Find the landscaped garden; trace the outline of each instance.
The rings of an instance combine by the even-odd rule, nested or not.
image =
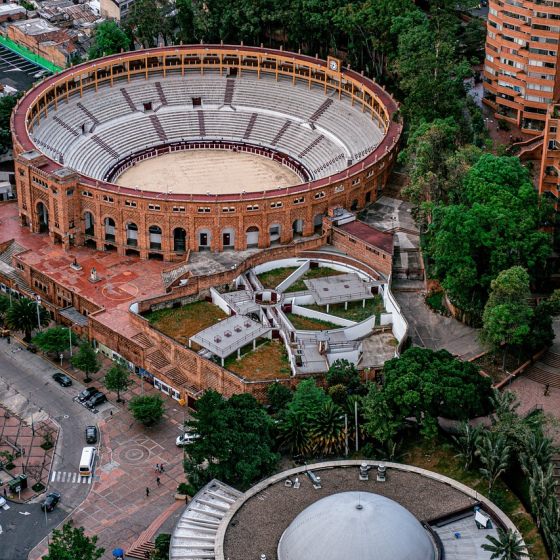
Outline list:
[[[227,314],[218,307],[209,302],[203,301],[197,301],[178,308],[169,308],[158,310],[148,315],[147,318],[152,326],[170,337],[187,344],[190,337],[226,318]]]
[[[346,273],[339,271],[326,267],[318,267],[316,268],[311,268],[296,281],[292,285],[287,288],[286,292],[294,292],[308,290],[303,280],[309,280],[311,279],[322,278],[341,275]]]
[[[248,380],[286,378],[290,377],[290,368],[283,342],[279,340],[275,340],[259,339],[257,349],[253,350],[251,344],[242,349],[242,355],[239,360],[236,353],[226,358],[224,365],[227,369]]]
[[[265,289],[274,289],[298,269],[298,267],[280,267],[258,275],[259,280]],[[311,268],[295,282],[284,291],[289,292],[294,292],[307,290],[303,280],[341,275],[346,273],[326,267]]]
[[[265,289],[274,289],[294,272],[296,271],[298,267],[280,267],[257,275],[261,283]]]
[[[364,307],[361,300],[348,303],[346,310],[344,303],[330,305],[328,313],[341,318],[353,321],[360,322],[374,315],[377,319],[376,324],[379,324],[380,314],[386,312],[383,303],[382,295],[377,295],[372,299],[367,299]],[[326,306],[320,306],[316,304],[303,305],[301,306],[312,310],[327,313]]]

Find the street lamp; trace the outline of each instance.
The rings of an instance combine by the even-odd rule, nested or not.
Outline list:
[[[41,298],[38,294],[36,297],[37,305],[37,309],[38,329],[40,333],[42,329],[41,329],[40,310]]]
[[[72,326],[68,326],[70,327],[67,327],[69,332],[69,343],[70,357],[70,361],[71,359],[73,354],[72,351]]]

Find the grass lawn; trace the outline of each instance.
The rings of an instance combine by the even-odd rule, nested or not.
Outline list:
[[[312,330],[319,331],[336,329],[341,328],[340,326],[330,322],[312,318],[304,317],[291,313],[286,313],[286,315],[296,329],[301,330]]]
[[[258,277],[262,284],[265,289],[274,289],[294,272],[296,271],[298,267],[280,267],[258,275]]]
[[[252,345],[248,345],[242,349],[242,357],[237,361],[237,354],[229,356],[225,361],[225,368],[248,380],[253,380],[283,378],[290,378],[290,368],[288,360],[285,354],[285,350],[283,342],[279,340],[274,340],[262,339],[257,342],[258,346],[256,350],[252,350]]]
[[[475,466],[469,471],[465,471],[460,460],[454,457],[456,451],[450,443],[443,437],[438,437],[433,440],[426,440],[418,436],[406,440],[403,448],[404,456],[399,459],[400,462],[428,469],[452,478],[476,490],[488,498],[488,482],[482,476]],[[513,476],[508,479],[513,485],[511,490],[500,477],[494,486],[493,495],[489,498],[503,511],[507,514],[520,531],[528,545],[531,545],[529,551],[535,558],[545,560],[547,556],[543,541],[531,516],[515,493],[524,493],[523,481],[518,479],[519,489]]]
[[[146,316],[152,326],[169,336],[188,345],[188,339],[199,332],[215,324],[228,316],[220,308],[209,302],[203,301],[198,301],[183,306],[176,309],[160,309]],[[197,345],[193,344],[193,349],[198,349]]]
[[[344,303],[340,304],[330,305],[328,313],[335,316],[346,319],[358,322],[362,321],[374,315],[377,317],[377,325],[379,322],[380,314],[386,312],[383,303],[382,295],[377,295],[372,299],[367,300],[364,308],[361,301],[348,303],[348,308],[344,309]],[[316,304],[303,305],[301,306],[320,312],[327,313],[326,306],[320,306]]]
[[[345,274],[345,273],[326,267],[318,267],[310,269],[301,277],[289,287],[286,291],[287,293],[307,290],[304,280],[334,276]]]

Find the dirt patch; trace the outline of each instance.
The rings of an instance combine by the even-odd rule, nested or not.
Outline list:
[[[258,275],[259,280],[265,289],[274,289],[294,272],[297,270],[297,267],[281,267],[266,272]]]
[[[330,322],[312,318],[304,317],[290,313],[286,313],[286,315],[291,322],[294,327],[299,330],[308,330],[319,331],[336,329],[341,328],[340,326]]]
[[[229,370],[248,380],[286,378],[290,378],[290,368],[283,344],[280,340],[265,341],[255,350],[250,347],[246,347],[246,353],[238,360],[233,356],[228,357],[225,362],[225,367]]]
[[[491,354],[486,354],[472,361],[478,368],[482,370],[490,376],[495,385],[508,377],[508,373],[505,372],[502,367],[503,363],[503,354],[502,352],[494,359]],[[531,357],[530,354],[520,356],[516,353],[508,353],[506,360],[506,371],[512,373],[517,369]]]
[[[224,319],[228,316],[218,307],[209,302],[203,301],[199,301],[188,304],[176,309],[162,309],[154,312],[146,317],[152,326],[167,335],[185,344],[188,344],[188,339],[192,336]],[[193,349],[198,349],[197,345],[193,344]]]

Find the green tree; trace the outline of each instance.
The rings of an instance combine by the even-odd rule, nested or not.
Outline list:
[[[459,451],[459,452],[455,457],[461,459],[464,463],[464,470],[468,471],[471,467],[475,457],[482,435],[485,426],[481,423],[476,426],[472,426],[463,420],[460,426],[460,431],[458,436],[452,436],[452,439]]]
[[[9,297],[0,294],[0,319],[2,319],[9,308],[10,306],[10,302]]]
[[[497,559],[502,560],[518,560],[524,557],[531,557],[528,553],[525,552],[525,546],[521,537],[521,536],[510,528],[506,532],[498,526],[497,530],[498,534],[498,538],[488,535],[485,537],[492,543],[490,544],[485,543],[481,545],[483,549],[492,553],[491,560]]]
[[[50,316],[47,310],[42,306],[37,304],[35,300],[25,297],[12,302],[12,306],[6,311],[5,318],[5,322],[8,328],[17,331],[21,331],[25,333],[24,342],[31,342],[31,333],[38,328],[39,320],[41,327],[47,326],[50,322]],[[38,308],[39,310],[39,318],[38,315]]]
[[[272,412],[277,413],[286,408],[293,398],[294,392],[288,387],[278,382],[276,382],[268,388],[268,398]]]
[[[239,483],[246,485],[273,472],[279,459],[279,454],[273,451],[274,443],[272,432],[274,424],[263,408],[250,393],[236,394],[225,400],[221,394],[213,390],[207,390],[197,403],[197,409],[193,414],[194,420],[188,423],[200,436],[189,445],[188,452],[193,465],[197,467],[205,463],[208,478],[216,478],[231,483]]]
[[[98,372],[101,367],[101,364],[97,355],[87,340],[81,343],[77,354],[72,357],[72,366],[84,372],[86,377],[85,381],[87,382],[91,381],[90,374],[94,374]]]
[[[120,398],[120,392],[125,390],[133,384],[133,382],[130,378],[130,373],[127,367],[119,361],[114,361],[113,365],[105,375],[105,382],[107,389],[117,392],[117,402],[122,402]]]
[[[361,382],[358,371],[354,364],[345,359],[334,360],[329,369],[325,374],[325,379],[329,387],[336,385],[344,385],[349,392],[353,392],[359,387]]]
[[[365,430],[372,437],[384,441],[394,436],[407,418],[415,418],[423,435],[429,438],[437,434],[437,420],[438,416],[462,420],[483,414],[488,409],[491,383],[488,378],[483,378],[473,364],[457,360],[446,350],[436,351],[414,347],[405,351],[400,358],[395,358],[385,363],[382,372],[384,385],[379,389],[373,384],[363,401],[364,407],[363,415],[366,422]]]
[[[488,298],[491,282],[502,271],[515,266],[521,266],[527,270],[532,281],[540,281],[544,274],[546,261],[551,252],[551,237],[538,229],[549,210],[549,206],[537,194],[527,171],[516,158],[499,157],[484,154],[467,173],[463,182],[464,203],[434,207],[433,220],[428,229],[423,246],[424,253],[431,259],[430,274],[441,282],[451,302],[462,310],[480,318]]]
[[[548,347],[552,345],[555,337],[553,326],[553,317],[560,315],[560,290],[556,289],[549,298],[541,300],[534,310],[530,326],[530,332],[525,341],[526,347],[532,352],[536,352],[544,347]]]
[[[523,267],[516,266],[501,272],[491,283],[491,292],[485,307],[483,317],[483,327],[480,333],[480,338],[485,347],[496,354],[504,343],[502,369],[506,371],[506,362],[508,347],[512,345],[521,346],[530,332],[530,323],[533,313],[528,301],[530,295],[529,276]]]
[[[169,552],[171,540],[171,534],[162,533],[157,536],[155,540],[155,549],[154,551],[155,555],[153,560],[169,560]]]
[[[39,348],[45,352],[51,352],[58,355],[70,349],[70,340],[74,347],[77,343],[77,338],[71,329],[55,327],[38,334],[31,341]]]
[[[491,494],[494,485],[499,476],[504,473],[509,463],[510,455],[510,448],[506,443],[506,439],[499,434],[490,432],[485,434],[478,446],[477,453],[483,466],[480,470],[481,474],[488,480],[489,484],[488,490]]]
[[[162,38],[164,45],[172,42],[174,37],[175,18],[173,14],[174,7],[169,0],[137,0],[134,3],[127,19],[127,23],[135,39],[146,48],[157,47]]]
[[[344,418],[339,407],[331,402],[326,402],[310,422],[310,435],[314,450],[320,454],[325,455],[338,452],[344,443],[345,439]]]
[[[0,98],[0,152],[5,152],[12,148],[12,142],[10,128],[10,121],[12,112],[23,92],[16,95],[6,95]]]
[[[106,21],[95,25],[93,37],[89,52],[89,58],[94,59],[99,58],[105,55],[120,53],[122,48],[123,51],[129,51],[131,47],[130,40],[124,31],[120,28],[116,22],[112,21]]]
[[[146,426],[151,427],[163,418],[165,411],[165,405],[160,395],[144,395],[134,397],[130,400],[128,408],[131,412],[134,418]]]
[[[545,469],[534,459],[530,462],[528,473],[529,493],[531,504],[531,509],[536,521],[537,527],[539,530],[541,527],[546,507],[550,499],[554,496],[556,481],[554,477],[554,465],[550,462]]]
[[[301,411],[299,412],[288,412],[282,420],[277,424],[277,429],[279,444],[288,446],[293,454],[306,454],[312,449],[312,441],[310,433],[310,425],[309,418]]]
[[[73,521],[70,520],[62,526],[62,530],[54,529],[48,546],[48,552],[46,556],[43,556],[43,560],[99,560],[103,555],[106,549],[96,546],[98,539],[97,535],[90,537],[85,535],[84,527],[72,528]]]
[[[288,407],[289,412],[301,412],[308,418],[313,417],[329,399],[322,388],[317,386],[314,378],[310,378],[299,383],[297,387],[293,398]]]

